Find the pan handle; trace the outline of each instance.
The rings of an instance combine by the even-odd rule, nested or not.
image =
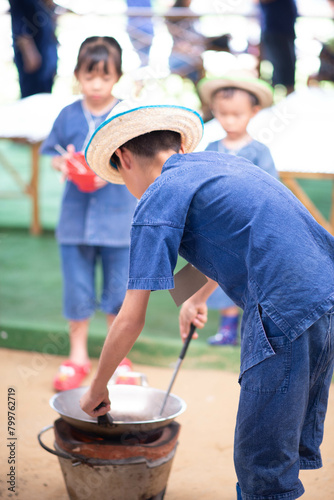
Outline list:
[[[38,437],[38,439],[40,446],[50,453],[62,458],[68,459],[72,459],[71,455],[64,453],[61,452],[50,448],[42,442],[41,436],[47,431],[53,428],[54,426],[52,425],[50,425],[45,427],[39,432]]]
[[[112,416],[108,413],[107,414],[99,416],[97,418],[98,425],[102,426],[103,427],[109,427],[113,426],[113,420]],[[101,408],[106,406],[107,405],[103,402],[102,402],[93,410],[95,411],[100,409]]]
[[[159,415],[161,416],[165,407],[168,398],[172,387],[174,383],[175,379],[188,348],[193,335],[195,331],[196,327],[191,323],[190,329],[187,337],[184,343],[180,354],[175,367],[173,375],[167,390],[160,410],[160,414]]]

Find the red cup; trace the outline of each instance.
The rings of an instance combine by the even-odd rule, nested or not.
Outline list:
[[[75,183],[79,190],[85,192],[94,192],[97,188],[95,182],[96,175],[89,167],[82,152],[77,152],[73,154],[73,160],[68,158],[67,163],[68,175],[68,179],[74,183]]]

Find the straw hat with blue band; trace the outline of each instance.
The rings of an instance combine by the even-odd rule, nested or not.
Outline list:
[[[214,93],[221,89],[231,87],[247,91],[256,96],[261,107],[264,108],[271,106],[273,102],[273,89],[268,83],[258,78],[254,77],[252,72],[244,70],[234,70],[221,77],[207,78],[202,79],[198,84],[198,91],[203,102],[210,106],[212,97]]]
[[[170,130],[180,133],[182,143],[186,153],[192,152],[201,140],[203,132],[203,122],[199,114],[195,111],[182,106],[170,105],[157,105],[135,106],[127,101],[123,101],[114,107],[107,119],[98,127],[87,146],[85,153],[86,160],[90,168],[101,178],[111,183],[118,184],[125,184],[119,172],[110,164],[110,158],[117,149],[130,140],[146,133],[161,130]]]

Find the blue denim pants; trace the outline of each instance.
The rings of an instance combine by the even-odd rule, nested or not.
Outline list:
[[[333,374],[334,356],[334,307],[295,340],[291,342],[266,315],[262,313],[262,321],[267,336],[276,354],[246,371],[241,380],[241,389],[235,436],[234,457],[238,483],[237,488],[238,500],[292,500],[301,496],[305,491],[299,477],[299,469],[317,469],[323,465],[319,448],[323,438],[324,421],[327,408],[329,390]]]
[[[81,245],[65,245],[60,245],[63,282],[63,314],[66,319],[78,321],[90,318],[98,308],[106,314],[117,314],[125,297],[128,273],[129,247],[112,247]],[[97,271],[99,266],[102,271],[102,281],[100,294],[96,291]]]

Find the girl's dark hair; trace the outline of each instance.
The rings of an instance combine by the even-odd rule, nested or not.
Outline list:
[[[115,66],[117,74],[120,76],[122,75],[122,50],[120,45],[113,37],[105,36],[102,37],[94,36],[86,39],[81,44],[78,55],[77,63],[75,68],[75,72],[78,72],[83,66],[87,72],[92,72],[98,64],[102,61],[104,62],[103,71],[108,75],[108,65],[111,58]]]
[[[160,130],[158,131],[153,131],[136,137],[128,141],[121,146],[126,148],[136,155],[148,158],[152,158],[161,151],[165,151],[172,150],[178,153],[181,146],[181,137],[180,133],[168,130]],[[110,159],[110,163],[114,168],[120,165],[118,156],[115,152]]]
[[[248,91],[237,87],[223,87],[218,89],[212,94],[211,99],[215,97],[219,94],[223,97],[227,99],[229,99],[233,97],[236,91],[239,91],[244,92],[249,96],[250,100],[252,106],[257,106],[260,104],[258,99],[256,95],[251,92]]]

